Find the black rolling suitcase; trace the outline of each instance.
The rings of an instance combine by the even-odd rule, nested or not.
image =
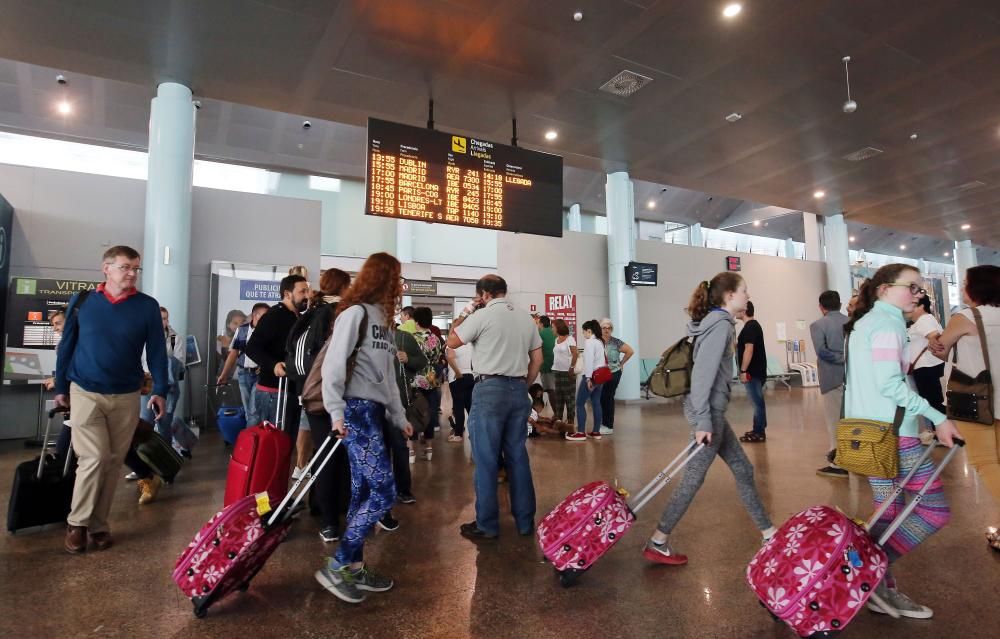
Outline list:
[[[28,528],[64,522],[70,511],[75,480],[75,466],[72,462],[73,457],[72,450],[68,451],[64,462],[60,463],[56,457],[43,449],[41,455],[34,460],[21,463],[16,467],[13,485],[11,492],[7,516],[7,530],[12,533]],[[57,413],[64,413],[66,409],[54,409],[49,412],[49,418],[44,439],[47,443],[51,424]]]

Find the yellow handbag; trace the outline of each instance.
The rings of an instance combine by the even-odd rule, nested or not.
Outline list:
[[[899,473],[898,434],[905,412],[903,407],[897,405],[893,423],[867,419],[844,418],[844,405],[847,389],[845,380],[840,419],[836,429],[836,451],[834,463],[845,470],[869,477],[895,479]],[[845,344],[845,369],[849,362],[848,339]]]

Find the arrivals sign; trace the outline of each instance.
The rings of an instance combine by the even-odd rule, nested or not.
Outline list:
[[[576,296],[568,294],[545,294],[545,315],[551,320],[562,319],[568,324],[571,336],[577,336],[577,313]]]

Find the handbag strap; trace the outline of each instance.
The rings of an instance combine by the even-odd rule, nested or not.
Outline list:
[[[844,352],[845,354],[845,378],[841,402],[840,418],[845,419],[845,408],[847,388],[847,384],[849,365],[849,353],[850,333],[845,338]],[[897,405],[895,411],[894,417],[892,425],[894,434],[898,436],[902,422],[905,416],[905,411],[904,407]]]
[[[406,408],[412,407],[412,398],[410,390],[410,387],[403,364],[398,358],[397,355],[396,360],[397,366],[399,370],[401,382],[404,389],[406,400]]]
[[[915,365],[928,350],[929,349],[929,345],[923,348],[914,360],[910,362],[907,372],[907,375],[912,375],[915,369]]]
[[[979,336],[982,354],[986,370],[991,372],[991,366],[984,325],[981,314],[978,308],[974,307],[970,307],[975,320]]]

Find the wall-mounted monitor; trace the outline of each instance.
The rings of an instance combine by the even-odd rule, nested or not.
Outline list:
[[[630,262],[625,268],[625,274],[626,284],[630,286],[657,286],[658,265],[654,263],[646,263]]]

